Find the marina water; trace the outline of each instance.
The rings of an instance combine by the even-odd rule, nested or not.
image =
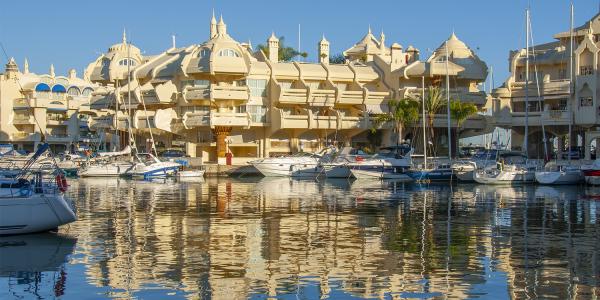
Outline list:
[[[169,297],[231,299],[254,298],[310,299],[327,298],[478,298],[489,299],[512,298],[591,298],[600,294],[600,188],[580,186],[553,187],[530,185],[500,187],[479,185],[418,184],[397,182],[331,180],[304,180],[250,177],[241,179],[215,178],[197,182],[159,181],[152,182],[117,179],[81,179],[71,181],[69,194],[76,202],[79,220],[57,234],[41,234],[0,238],[0,298],[62,298],[66,299],[131,297],[158,299]]]

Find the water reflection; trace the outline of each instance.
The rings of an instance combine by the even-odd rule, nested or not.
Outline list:
[[[418,185],[401,182],[330,181],[296,180],[285,178],[247,178],[239,180],[211,179],[200,182],[179,182],[175,181],[143,182],[112,179],[83,179],[74,183],[70,193],[77,199],[80,219],[69,231],[80,239],[68,269],[82,281],[65,290],[65,297],[76,298],[89,292],[100,296],[161,298],[171,296],[227,299],[277,297],[376,297],[462,298],[483,296],[490,298],[565,298],[598,296],[600,238],[597,202],[591,199],[600,191],[582,187],[545,187],[529,185],[510,187],[494,187],[475,185]]]
[[[0,298],[6,299],[13,298],[47,298],[60,297],[64,294],[68,276],[65,267],[68,257],[74,252],[77,239],[65,235],[47,234],[36,234],[32,235],[0,237],[0,282],[6,283],[0,291]]]

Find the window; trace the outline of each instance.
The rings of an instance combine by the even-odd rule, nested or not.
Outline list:
[[[584,76],[589,75],[593,75],[593,67],[591,66],[580,66],[579,75]]]
[[[251,120],[252,122],[257,123],[265,123],[267,120],[266,115],[267,117],[267,108],[266,106],[254,105],[247,105],[246,107],[246,111],[250,114]]]
[[[221,51],[220,49],[218,56],[233,57],[240,57],[240,56],[235,50],[231,49],[222,49]]]
[[[280,86],[281,84],[282,89],[290,89],[292,88],[293,82],[291,81],[280,81]]]
[[[138,63],[133,59],[129,58],[124,58],[126,59],[122,59],[117,63],[121,66],[134,66]]]
[[[341,91],[345,91],[347,88],[348,84],[346,83],[339,82],[335,82],[336,87]]]
[[[257,79],[247,79],[247,84],[250,90],[250,93],[252,97],[266,97],[267,95],[266,90],[267,80]]]
[[[202,57],[208,57],[210,54],[210,50],[205,48],[201,50],[200,55]]]
[[[82,92],[82,96],[90,96],[93,91],[93,89],[91,88],[84,88]]]
[[[308,81],[307,84],[308,87],[313,90],[318,89],[319,89],[320,85],[320,82],[318,81]]]
[[[78,96],[80,95],[80,91],[79,88],[75,87],[70,87],[67,91],[68,95],[73,96]]]
[[[593,105],[593,98],[591,97],[586,97],[584,96],[579,98],[581,108],[582,107],[588,107]]]
[[[201,88],[207,88],[210,86],[210,82],[211,81],[202,79],[203,80],[191,80],[183,81],[183,87],[189,86]]]

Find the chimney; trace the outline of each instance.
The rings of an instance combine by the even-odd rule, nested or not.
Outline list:
[[[391,63],[390,65],[392,70],[393,70],[397,69],[405,65],[405,58],[403,54],[402,47],[402,46],[397,43],[393,43],[391,46]]]
[[[278,62],[279,42],[279,40],[275,35],[273,31],[271,36],[268,40],[268,48],[269,52],[268,57],[271,62]]]
[[[322,38],[322,39],[319,43],[318,47],[319,59],[320,62],[325,64],[329,64],[330,53],[329,48],[329,42],[326,40],[324,34]]]

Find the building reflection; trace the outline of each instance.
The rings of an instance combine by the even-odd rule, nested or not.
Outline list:
[[[258,294],[277,296],[288,293],[314,293],[310,297],[325,297],[336,291],[359,297],[429,297],[468,298],[492,290],[517,298],[556,296],[560,298],[585,297],[598,294],[598,218],[599,210],[594,201],[579,201],[580,189],[566,191],[537,189],[533,186],[509,187],[498,189],[474,185],[455,186],[435,185],[420,186],[398,182],[369,184],[338,181],[318,182],[285,178],[241,179],[211,179],[198,183],[179,183],[172,181],[157,183],[111,180],[84,179],[74,184],[72,192],[78,199],[81,221],[73,227],[79,237],[79,263],[85,264],[87,281],[95,286],[107,288],[117,297],[134,296],[136,291],[154,286],[181,291],[191,297],[231,299],[246,298]]]

